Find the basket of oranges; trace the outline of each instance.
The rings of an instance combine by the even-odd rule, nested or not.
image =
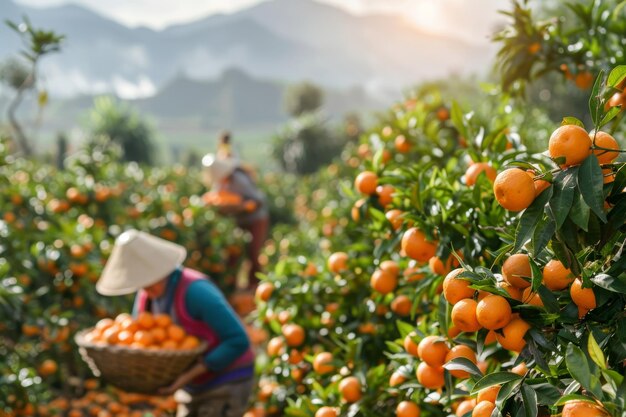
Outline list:
[[[169,315],[143,312],[134,319],[126,313],[118,315],[115,319],[107,318],[100,320],[93,328],[89,328],[77,333],[75,339],[82,357],[96,376],[100,376],[110,383],[126,391],[142,393],[152,393],[170,384],[196,361],[200,354],[206,350],[207,344],[188,334],[179,326],[173,323]]]

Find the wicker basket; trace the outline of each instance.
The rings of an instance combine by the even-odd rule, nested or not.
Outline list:
[[[110,383],[125,391],[149,394],[155,393],[159,388],[168,386],[184,371],[190,367],[207,346],[206,342],[202,342],[198,347],[192,350],[161,350],[157,349],[149,350],[132,348],[128,347],[93,343],[86,340],[85,335],[92,329],[86,329],[76,334],[75,339],[82,357],[96,376],[100,376]]]

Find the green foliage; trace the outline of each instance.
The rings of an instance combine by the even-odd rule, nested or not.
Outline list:
[[[103,136],[120,145],[123,151],[123,157],[125,161],[135,161],[141,163],[150,164],[154,162],[154,132],[147,122],[141,118],[139,114],[128,106],[118,102],[112,98],[107,96],[94,99],[94,106],[89,115],[89,128],[94,136]]]
[[[318,86],[309,82],[302,82],[302,83],[289,86],[284,94],[284,105],[287,112],[289,114],[293,117],[298,117],[308,113],[312,113],[319,109],[323,102],[323,90]]]

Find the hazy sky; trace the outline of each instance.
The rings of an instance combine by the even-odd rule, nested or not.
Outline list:
[[[498,17],[497,10],[509,8],[511,4],[502,0],[317,0],[340,7],[357,14],[376,12],[386,12],[399,14],[414,22],[423,29],[438,33],[444,33],[474,42],[486,42]],[[143,25],[157,29],[176,23],[191,21],[216,12],[230,13],[265,0],[54,0],[15,0],[19,3],[27,5],[41,7],[72,3],[84,5],[129,26]]]

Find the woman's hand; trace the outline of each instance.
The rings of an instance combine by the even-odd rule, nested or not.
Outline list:
[[[206,366],[203,362],[199,362],[188,370],[179,376],[172,384],[167,387],[160,388],[157,392],[161,395],[170,395],[179,389],[180,389],[189,383],[198,376],[202,374],[208,370]]]

